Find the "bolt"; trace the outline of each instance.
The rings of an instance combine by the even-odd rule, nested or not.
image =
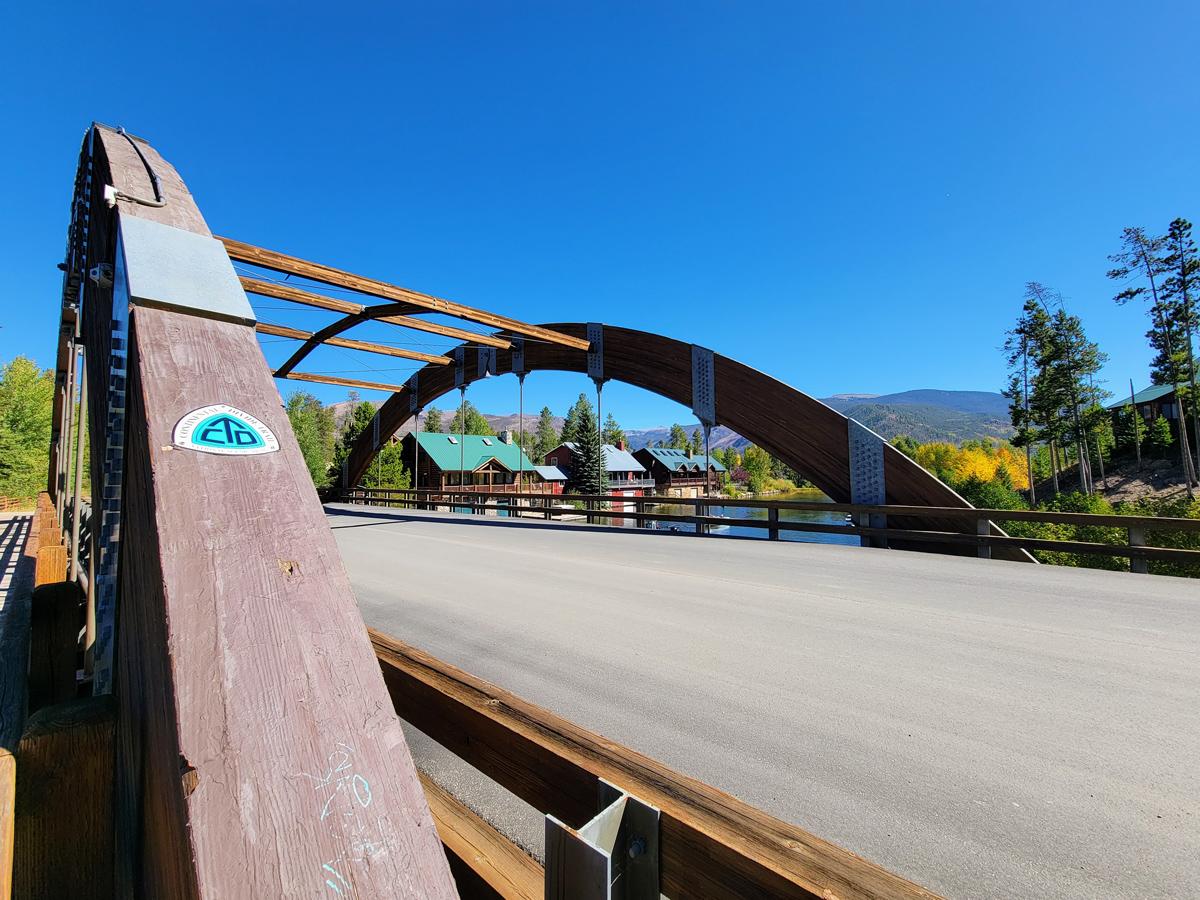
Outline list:
[[[646,852],[646,843],[644,838],[640,837],[636,837],[629,843],[628,854],[632,860],[642,855]]]

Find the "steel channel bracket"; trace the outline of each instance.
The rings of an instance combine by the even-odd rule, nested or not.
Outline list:
[[[598,814],[577,831],[548,814],[545,821],[545,900],[660,900],[659,828],[660,811],[601,779],[598,783]]]

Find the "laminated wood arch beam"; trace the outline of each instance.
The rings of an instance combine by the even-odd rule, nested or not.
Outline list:
[[[289,373],[314,350],[323,343],[332,343],[336,336],[359,324],[369,321],[383,319],[394,315],[399,304],[391,303],[368,307],[345,317],[308,336],[302,345],[275,372],[275,377],[288,377]],[[449,358],[434,357],[430,354],[419,354],[411,358],[433,357],[432,365],[447,365]],[[340,345],[345,346],[346,342],[341,340]]]
[[[848,418],[816,399],[735,360],[714,353],[715,401],[716,419],[804,475],[836,502],[851,502]],[[692,345],[657,334],[606,325],[604,329],[604,376],[609,379],[631,384],[690,407],[692,403]],[[902,453],[885,443],[882,449],[887,503],[920,506],[967,507],[964,499]],[[525,342],[525,372],[543,370],[588,373],[587,354],[566,346]],[[441,366],[424,368],[417,374],[418,403],[421,408],[454,389],[454,368]],[[380,436],[391,436],[410,418],[410,389],[407,385],[385,402],[380,410]],[[370,434],[361,434],[348,459],[349,484],[357,483],[375,456]],[[897,527],[920,527],[951,531],[963,531],[962,522],[895,517]],[[586,335],[585,323],[557,323],[544,326],[564,334]],[[497,372],[511,372],[511,351],[498,351]],[[938,552],[974,553],[974,548],[937,545]],[[468,383],[482,377],[468,361],[464,375]]]
[[[433,364],[447,365],[452,362],[448,357],[355,340],[334,337],[326,339],[323,343],[332,346],[400,358],[410,359]],[[255,329],[260,333],[301,341],[307,341],[313,337],[312,333],[289,327],[258,322]]]

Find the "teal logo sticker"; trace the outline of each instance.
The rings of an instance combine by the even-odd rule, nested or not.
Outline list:
[[[223,404],[219,404],[196,409],[185,415],[177,424],[174,431],[173,442],[176,446],[208,453],[224,455],[255,455],[276,452],[279,448],[278,440],[270,429],[258,419],[235,407]]]

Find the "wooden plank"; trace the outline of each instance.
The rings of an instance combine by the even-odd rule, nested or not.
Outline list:
[[[832,897],[843,898],[930,898],[934,894],[844,849],[772,817],[727,794],[591,732],[373,629],[370,635],[399,716],[538,809],[578,828],[595,815],[598,779],[604,779],[661,810],[661,869],[663,893],[677,900],[691,898]]]
[[[17,753],[20,766],[17,782],[17,828],[14,862],[14,893],[23,900],[57,900],[71,898],[81,900],[108,900],[114,896],[113,863],[113,779],[115,728],[115,705],[111,696],[76,700],[43,709],[31,717]]]
[[[585,351],[590,346],[586,338],[581,338],[440,298],[295,257],[227,238],[219,238],[224,243],[231,258],[262,267],[353,290],[392,301],[409,303],[428,311],[476,322],[517,334]]]
[[[417,360],[436,365],[449,365],[452,361],[449,357],[378,344],[343,338],[330,338],[322,342],[327,345],[401,358]],[[258,322],[256,326],[256,332],[303,341],[313,338],[312,333],[293,328]]]
[[[487,885],[495,895],[506,900],[543,900],[544,868],[491,825],[421,771],[419,775],[440,837],[447,851],[455,856]]]
[[[44,584],[34,589],[31,604],[30,642],[28,682],[28,707],[31,712],[74,699],[77,691],[76,675],[79,634],[84,623],[83,590],[77,583],[61,581],[56,583]]]
[[[368,381],[307,373],[290,372],[285,375],[285,379],[325,384],[336,385],[389,392],[395,392],[400,386]]]
[[[0,585],[0,900],[9,900],[11,893],[16,800],[15,789],[16,761],[14,757],[25,722],[27,694],[26,685],[28,662],[31,595],[39,538],[34,532],[36,517],[27,515],[12,517],[3,527],[3,542],[0,546],[0,573],[12,573]]]
[[[66,579],[68,560],[67,548],[62,543],[55,543],[48,546],[42,545],[38,551],[35,574],[35,586],[41,586],[62,582]]]
[[[276,299],[280,299],[352,315],[359,315],[367,308],[362,304],[328,297],[296,288],[242,276],[239,281],[247,292]],[[505,349],[511,347],[511,341],[499,336],[483,334],[427,321],[406,315],[386,315],[374,320],[462,341]]]
[[[455,895],[449,868],[362,624],[348,580],[252,327],[138,305],[130,313],[118,624],[115,649],[117,710],[116,879],[121,895],[176,898],[310,896],[366,896],[450,898]],[[190,410],[216,402],[230,402],[258,417],[279,438],[279,451],[255,456],[222,456],[172,448],[173,425]],[[142,146],[169,200],[161,209],[119,201],[119,216],[142,216],[206,235],[208,230],[176,172],[150,147]],[[146,168],[121,135],[98,128],[94,183],[146,196]],[[105,397],[111,324],[103,293],[89,285],[85,306],[90,397]],[[116,218],[98,194],[92,198],[91,261],[114,261]],[[106,421],[101,403],[91,421]],[[92,490],[103,491],[102,470]],[[94,442],[92,462],[104,453]]]

